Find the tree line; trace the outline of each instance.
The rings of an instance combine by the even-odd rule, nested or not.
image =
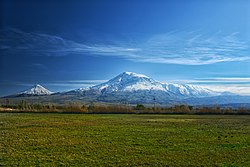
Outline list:
[[[220,106],[206,107],[195,107],[188,105],[177,105],[169,107],[153,106],[146,106],[142,104],[131,105],[125,104],[102,104],[96,103],[84,104],[84,105],[77,102],[73,102],[65,105],[59,105],[51,103],[47,104],[38,104],[40,103],[32,104],[27,102],[23,100],[16,104],[1,104],[1,110],[2,112],[6,111],[10,112],[47,112],[70,113],[81,113],[112,114],[140,114],[250,114],[250,109],[242,107],[237,109],[229,108],[221,108]],[[6,110],[10,108],[12,110]]]

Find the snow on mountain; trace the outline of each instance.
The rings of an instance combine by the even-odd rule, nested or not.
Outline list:
[[[29,89],[14,95],[6,96],[7,98],[14,97],[24,97],[44,95],[52,95],[50,96],[45,96],[46,100],[59,101],[63,102],[66,101],[79,100],[89,102],[100,102],[123,103],[129,103],[134,104],[141,103],[150,104],[157,103],[166,105],[183,104],[197,105],[210,104],[217,104],[240,103],[249,103],[250,96],[241,96],[233,94],[229,92],[216,92],[199,86],[188,84],[164,83],[155,80],[147,76],[141,74],[137,74],[132,72],[124,72],[110,80],[101,84],[92,87],[86,88],[82,88],[70,91],[61,92],[53,93],[45,88],[40,85],[36,85]]]
[[[131,92],[139,90],[159,90],[163,91],[165,90],[162,84],[144,75],[130,72],[125,72],[121,74],[112,79],[107,82],[92,87],[93,89],[97,89],[103,92],[108,93],[120,91],[126,91]]]
[[[90,89],[90,87],[86,87],[88,88],[80,88],[72,91],[81,92],[86,91]]]
[[[103,93],[124,92],[128,92],[145,91],[147,92],[152,91],[164,92],[168,94],[169,95],[179,97],[200,97],[215,96],[221,94],[211,90],[197,86],[186,84],[182,84],[162,83],[160,82],[141,74],[137,74],[132,72],[125,72],[121,74],[110,80],[106,82],[92,87],[92,89],[98,90],[102,92]]]
[[[166,90],[172,92],[174,94],[182,96],[193,97],[202,97],[213,96],[217,96],[221,94],[218,92],[213,91],[206,88],[203,88],[199,86],[187,84],[180,84],[170,83],[166,83],[165,86]]]
[[[38,84],[35,85],[31,88],[17,94],[20,95],[49,95],[53,93],[53,92],[50,91],[42,86]]]

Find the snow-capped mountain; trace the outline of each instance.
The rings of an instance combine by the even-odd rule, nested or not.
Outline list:
[[[93,89],[97,89],[103,92],[104,93],[108,93],[120,91],[126,91],[131,92],[139,90],[159,90],[163,91],[165,90],[162,84],[144,75],[130,72],[125,72],[121,74],[110,80],[109,81],[95,86],[91,88]]]
[[[99,85],[93,86],[91,89],[99,90],[103,94],[119,92],[132,92],[134,93],[138,91],[142,92],[143,91],[147,92],[151,92],[153,91],[167,94],[172,97],[202,97],[215,96],[220,94],[218,93],[208,89],[197,86],[186,84],[182,84],[162,83],[160,82],[141,74],[137,74],[132,72],[125,72],[108,81]]]
[[[3,97],[6,98],[13,98],[26,97],[25,100],[48,102],[64,103],[68,101],[95,102],[122,103],[139,104],[137,103],[147,104],[158,103],[164,105],[186,104],[193,105],[213,105],[245,103],[249,104],[250,100],[250,96],[242,96],[228,92],[216,92],[199,86],[188,84],[164,83],[155,80],[147,76],[141,74],[137,74],[132,72],[124,72],[110,80],[101,84],[87,88],[80,88],[75,90],[55,93],[53,93],[40,85],[36,85],[31,88],[14,95]],[[33,96],[39,96],[42,95],[44,96],[37,98]]]
[[[35,85],[31,88],[18,93],[17,95],[25,95],[32,96],[32,95],[36,96],[45,95],[49,95],[53,93],[53,92],[50,91],[42,86],[38,84]]]

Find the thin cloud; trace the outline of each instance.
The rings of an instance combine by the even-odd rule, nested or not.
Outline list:
[[[65,81],[67,82],[70,83],[102,83],[107,81],[109,80],[68,80],[70,81]],[[64,81],[60,81],[60,82],[64,82],[64,83],[66,82]]]
[[[19,82],[11,83],[9,82],[5,85],[19,86],[26,87],[26,89],[27,89],[34,86],[36,84],[40,84],[45,87],[54,92],[67,91],[73,90],[81,88],[86,88],[91,87],[96,85],[108,81],[106,80],[66,80],[64,81],[58,81],[43,83],[29,83]],[[0,83],[2,85],[6,83]]]
[[[51,86],[58,87],[56,86],[60,87],[64,87],[68,89],[66,90],[72,89],[85,88],[89,87],[94,86],[101,83],[108,81],[106,80],[62,80],[60,81],[56,81],[48,83],[46,83],[46,85]]]
[[[200,78],[188,80],[172,80],[171,82],[183,83],[198,84],[228,84],[240,83],[241,84],[250,84],[250,78],[248,77],[243,77],[245,78],[241,77],[217,77],[213,78]]]
[[[218,63],[223,62],[243,61],[250,60],[249,50],[249,42],[238,39],[239,32],[234,32],[228,35],[222,35],[222,31],[211,35],[206,35],[194,31],[192,32],[181,32],[175,31],[164,34],[158,34],[140,43],[122,42],[118,42],[114,41],[112,45],[103,43],[91,44],[81,43],[65,39],[59,36],[37,33],[29,33],[14,29],[9,29],[0,31],[0,50],[1,54],[11,55],[12,54],[25,54],[37,56],[66,56],[70,54],[94,55],[119,57],[127,60],[139,62],[171,64],[192,65],[201,65]]]
[[[43,64],[37,63],[33,63],[35,64],[31,64],[31,66],[39,69],[46,70],[47,70],[47,67]]]
[[[85,87],[93,86],[107,81],[108,80],[67,80],[63,81],[58,81],[51,83],[48,84],[52,85],[57,86],[55,85],[62,86],[75,86],[76,88]]]
[[[176,32],[169,34],[161,34],[153,37],[146,42],[143,47],[145,48],[142,53],[139,54],[146,58],[142,61],[146,62],[167,63],[178,64],[197,65],[212,64],[221,62],[240,61],[249,60],[250,58],[248,55],[249,48],[246,41],[240,41],[237,37],[237,33],[233,33],[226,36],[218,35],[206,36],[201,34],[180,32]]]
[[[202,85],[202,87],[210,89],[215,91],[222,92],[229,92],[241,95],[250,95],[250,84],[243,85],[241,84],[222,85],[215,85],[211,84],[209,85]]]
[[[250,95],[250,78],[248,77],[242,78],[244,77],[217,77],[213,78],[201,78],[189,80],[173,80],[170,82],[177,83],[185,83],[189,84],[198,85],[202,87],[206,88],[219,92],[231,92],[236,94],[245,95]]]
[[[66,90],[68,90],[72,89],[85,88],[90,87],[95,85],[96,84],[82,83],[49,83],[45,84],[48,86],[63,87],[71,88]]]
[[[242,78],[244,77],[237,77],[239,78],[235,77],[217,77],[215,78],[205,78],[199,79],[196,81],[203,82],[216,82],[220,83],[231,82],[229,83],[234,82],[240,82],[244,83],[244,82],[248,83],[249,82],[250,84],[250,78],[248,77]]]

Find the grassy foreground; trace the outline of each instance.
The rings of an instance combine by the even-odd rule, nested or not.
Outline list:
[[[132,114],[128,115],[124,114],[102,115],[80,114],[53,114],[19,113],[0,113],[0,166],[107,166],[250,166],[250,115],[242,115],[138,115]]]

